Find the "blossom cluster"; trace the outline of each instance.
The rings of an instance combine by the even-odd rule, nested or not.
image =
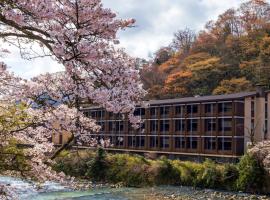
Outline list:
[[[97,105],[112,113],[125,113],[135,126],[141,119],[133,115],[136,106],[145,94],[139,75],[139,70],[136,66],[136,60],[132,58],[116,45],[120,43],[117,37],[117,31],[130,27],[135,23],[134,19],[121,20],[117,18],[116,14],[109,9],[103,7],[101,0],[13,0],[13,1],[0,1],[0,39],[19,48],[22,56],[30,54],[30,58],[36,57],[36,49],[32,49],[31,44],[38,44],[44,54],[38,56],[50,56],[65,67],[65,71],[53,74],[43,74],[28,80],[24,80],[9,72],[5,64],[0,62],[0,95],[3,105],[7,106],[11,103],[18,111],[17,116],[23,115],[11,129],[0,132],[6,139],[14,137],[24,143],[33,145],[32,149],[27,151],[27,155],[31,157],[32,175],[43,181],[47,179],[63,179],[63,175],[55,174],[46,163],[52,162],[48,156],[54,152],[55,148],[51,141],[52,133],[64,131],[71,133],[78,144],[96,145],[98,143],[96,139],[90,137],[90,132],[97,132],[100,128],[93,119],[86,118],[80,110],[81,101]],[[101,140],[101,144],[108,146],[108,140]],[[18,105],[23,105],[19,110]],[[3,145],[5,141],[0,141]]]
[[[265,140],[267,141],[260,142],[255,145],[255,146],[250,149],[249,150],[248,152],[254,156],[255,156],[256,160],[257,158],[259,162],[263,164],[265,170],[270,174],[270,140]]]

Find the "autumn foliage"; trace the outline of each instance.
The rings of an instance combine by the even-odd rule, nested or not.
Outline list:
[[[145,86],[149,93],[149,98],[164,98],[179,97],[199,95],[222,94],[253,90],[257,84],[264,85],[268,90],[270,87],[270,6],[266,1],[260,0],[252,0],[242,4],[237,9],[231,8],[220,15],[216,21],[207,22],[204,29],[195,34],[193,30],[187,29],[181,30],[176,33],[172,42],[168,47],[164,47],[156,53],[156,57],[152,63],[152,74],[158,73],[160,78],[158,88],[156,84]]]

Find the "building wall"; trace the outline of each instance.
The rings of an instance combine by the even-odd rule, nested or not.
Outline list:
[[[54,131],[52,135],[52,142],[55,144],[61,144],[66,143],[71,136],[71,133],[67,132],[68,131],[64,131],[58,132]],[[54,126],[56,130],[59,129],[59,124],[57,123],[55,123]]]
[[[254,120],[255,138],[255,142],[259,142],[264,140],[265,136],[264,137],[265,131],[265,98],[264,96],[262,97],[255,97],[255,116]]]
[[[99,108],[84,108],[83,112],[87,116],[96,119],[98,124],[103,128],[99,133],[92,133],[92,136],[96,138],[110,139],[111,144],[108,148],[122,151],[122,150],[142,153],[151,152],[163,154],[178,155],[183,155],[223,157],[236,157],[242,155],[248,148],[250,142],[251,134],[253,134],[256,142],[262,141],[266,139],[270,139],[270,121],[269,117],[270,109],[270,92],[264,96],[249,95],[246,97],[221,101],[202,102],[192,103],[187,102],[179,104],[175,103],[163,103],[150,105],[150,107],[145,109],[138,107],[133,114],[141,116],[143,122],[139,129],[133,129],[131,124],[120,114],[109,113]],[[55,144],[61,144],[67,142],[70,136],[69,132],[63,132],[59,133],[53,133],[52,140]]]
[[[215,155],[229,155],[233,156],[242,155],[244,151],[244,116],[245,110],[244,103],[244,99],[236,100],[203,103],[163,105],[150,105],[148,109],[139,108],[135,111],[135,115],[140,115],[144,121],[140,129],[134,130],[127,120],[122,120],[122,116],[109,113],[99,110],[84,110],[86,115],[97,119],[98,123],[103,126],[102,131],[94,136],[102,138],[110,139],[114,149],[124,149],[149,151],[166,152],[188,154]]]
[[[245,104],[244,109],[245,107],[245,120],[244,125],[245,137],[244,141],[245,147],[245,152],[246,152],[251,141],[251,135],[253,130],[251,129],[253,129],[252,124],[252,97],[248,97],[246,98],[245,99]]]

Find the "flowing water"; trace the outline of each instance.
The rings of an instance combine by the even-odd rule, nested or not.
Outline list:
[[[211,190],[198,190],[188,187],[176,187],[168,186],[149,188],[98,188],[92,189],[88,191],[73,191],[65,187],[55,183],[49,182],[42,185],[38,185],[32,182],[23,181],[15,178],[7,177],[0,176],[0,184],[4,184],[16,190],[17,195],[20,200],[163,200],[167,199],[178,200],[195,200],[199,199],[204,200],[214,200],[243,199],[247,200],[252,199],[252,200],[261,199],[266,200],[270,199],[269,197],[265,196],[256,196],[240,193],[235,193],[223,192]]]

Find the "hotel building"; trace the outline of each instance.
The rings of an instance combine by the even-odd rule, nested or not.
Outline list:
[[[112,145],[108,148],[109,150],[140,153],[153,153],[161,155],[165,154],[175,157],[188,156],[236,158],[243,155],[252,140],[257,142],[263,140],[270,139],[270,122],[268,113],[270,113],[270,92],[264,92],[262,89],[255,92],[246,92],[233,94],[223,95],[203,96],[161,100],[150,100],[148,108],[137,107],[134,114],[140,116],[143,121],[139,129],[133,129],[130,123],[120,114],[115,114],[107,112],[97,107],[83,105],[83,111],[85,115],[94,118],[102,128],[99,133],[93,133],[93,137],[110,139]],[[58,134],[53,137],[55,143],[62,143],[68,138],[62,134]]]

